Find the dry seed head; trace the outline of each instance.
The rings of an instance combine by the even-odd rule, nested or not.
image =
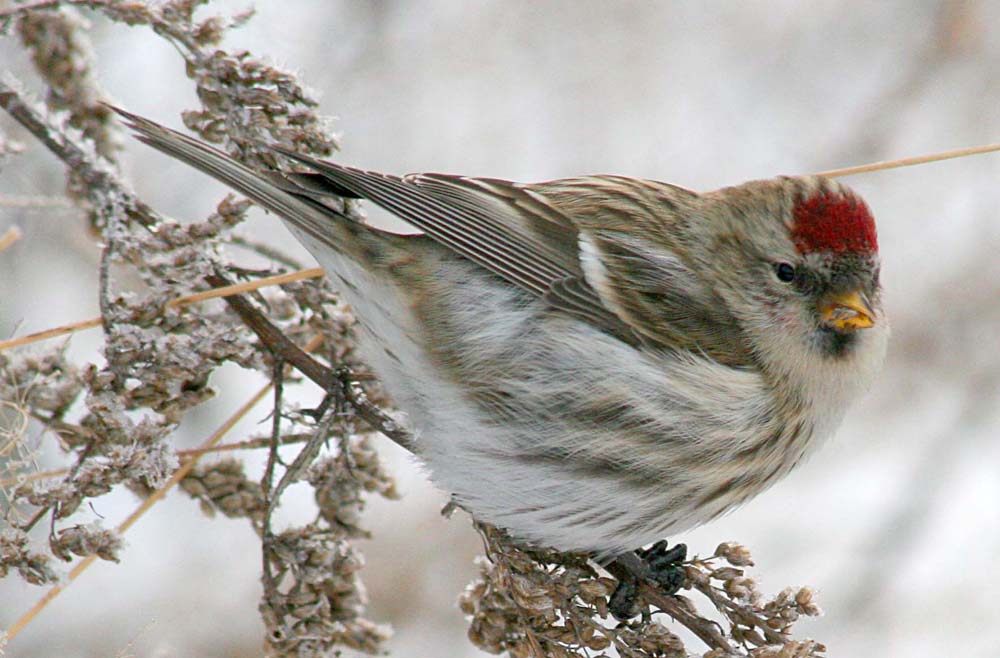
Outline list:
[[[732,567],[720,567],[712,571],[712,577],[718,580],[727,581],[743,576],[744,570]]]
[[[731,598],[751,602],[758,594],[756,590],[757,583],[753,578],[745,577],[736,577],[724,582],[724,589]]]
[[[715,551],[714,555],[726,560],[730,564],[737,567],[750,566],[755,566],[749,550],[741,544],[734,542],[724,542],[719,544]]]
[[[751,658],[781,658],[781,647],[775,646],[766,646],[753,649],[749,654]]]
[[[590,603],[599,598],[603,598],[608,596],[615,590],[615,584],[611,579],[605,578],[580,581],[578,585],[578,595],[586,602]]]
[[[120,535],[112,531],[101,528],[98,522],[86,525],[79,525],[59,530],[56,537],[50,543],[51,549],[55,555],[67,561],[71,560],[70,553],[82,557],[95,555],[102,559],[115,562],[119,562],[118,554],[124,545]]]

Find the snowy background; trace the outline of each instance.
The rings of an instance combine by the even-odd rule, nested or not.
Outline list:
[[[1000,3],[984,1],[619,3],[595,2],[383,2],[259,0],[257,17],[227,41],[295,69],[323,98],[322,108],[343,136],[342,162],[396,173],[423,169],[534,181],[598,171],[654,178],[701,190],[778,174],[804,173],[1000,140],[1000,43],[990,26],[1000,25]],[[996,656],[1000,575],[1000,257],[1000,154],[848,178],[871,205],[879,224],[886,303],[895,332],[885,374],[830,444],[801,469],[744,508],[680,538],[696,552],[711,552],[721,540],[736,539],[752,549],[764,592],[799,583],[818,587],[826,616],[795,627],[830,646],[830,656]],[[128,533],[122,564],[98,563],[62,594],[8,649],[10,656],[260,656],[259,549],[247,522],[205,518],[187,496],[174,493]],[[445,522],[438,513],[445,496],[429,487],[418,466],[386,441],[383,446],[406,497],[399,503],[374,503],[367,516],[375,538],[364,546],[373,617],[396,627],[391,654],[403,658],[455,658],[481,655],[464,639],[465,623],[454,599],[474,573],[479,540],[463,516]],[[7,337],[97,315],[97,248],[73,211],[26,211],[3,206],[3,195],[59,195],[63,168],[28,137],[20,137],[34,152],[0,173],[0,232],[16,222],[26,237],[0,256],[0,336]],[[196,102],[176,52],[148,32],[93,21],[101,82],[117,104],[173,126]],[[204,217],[223,194],[222,187],[137,144],[128,144],[127,166],[137,191],[160,211],[178,217]],[[214,383],[223,393],[176,442],[186,447],[199,440],[261,383],[234,371]],[[42,593],[13,577],[0,582],[0,629],[20,615]],[[307,258],[275,219],[258,214],[247,230]],[[134,496],[122,491],[102,498],[94,510],[110,527],[135,506]],[[12,41],[0,42],[0,65],[30,82],[26,57]],[[74,336],[70,348],[79,362],[98,359],[98,334]],[[292,492],[285,519],[306,519],[308,502]],[[19,137],[9,118],[0,115],[0,129]],[[224,2],[218,11],[242,10],[246,4]]]

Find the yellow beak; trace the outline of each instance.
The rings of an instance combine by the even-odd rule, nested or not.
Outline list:
[[[840,293],[827,297],[820,309],[822,321],[827,325],[837,330],[846,332],[869,328],[874,325],[874,314],[867,300],[858,290],[845,293]]]

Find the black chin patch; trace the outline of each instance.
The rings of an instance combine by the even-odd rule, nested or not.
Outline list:
[[[842,358],[850,354],[857,341],[858,337],[856,332],[841,332],[829,327],[823,326],[815,333],[820,351],[826,356],[832,358]]]

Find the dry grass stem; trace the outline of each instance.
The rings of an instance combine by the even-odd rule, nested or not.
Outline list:
[[[293,75],[245,51],[225,51],[223,36],[251,15],[204,17],[204,0],[44,0],[0,8],[0,35],[16,34],[28,54],[44,98],[36,101],[9,75],[0,80],[0,107],[63,163],[68,188],[65,198],[2,198],[0,206],[71,207],[82,218],[76,228],[104,246],[95,270],[101,316],[0,342],[0,467],[0,524],[0,578],[14,572],[30,583],[50,588],[0,639],[9,643],[97,558],[116,561],[122,535],[176,484],[208,513],[245,518],[261,541],[263,595],[258,607],[266,629],[267,653],[275,658],[315,658],[349,650],[381,654],[389,630],[367,619],[357,539],[368,538],[361,515],[369,494],[395,498],[395,486],[370,443],[374,430],[409,448],[412,440],[354,350],[353,317],[316,268],[305,269],[267,243],[238,235],[250,204],[227,196],[209,217],[184,223],[169,221],[131,190],[117,170],[119,130],[96,80],[97,60],[80,9],[170,42],[200,104],[181,116],[187,129],[257,170],[277,165],[267,143],[326,159],[339,147],[310,92]],[[746,569],[753,566],[748,550],[736,543],[722,543],[712,556],[684,561],[682,590],[674,597],[646,583],[638,589],[639,616],[622,623],[609,616],[609,598],[618,583],[586,556],[519,546],[495,528],[479,526],[486,547],[479,577],[460,598],[472,642],[481,649],[518,658],[681,658],[698,653],[711,658],[815,658],[826,650],[817,641],[792,639],[793,626],[801,617],[820,614],[811,588],[788,588],[767,599]],[[272,379],[194,450],[176,450],[174,440],[192,409],[208,413],[222,366],[263,373]],[[97,326],[104,330],[100,364],[72,361],[64,345],[41,351],[10,349]],[[271,514],[281,503],[281,491],[295,482],[312,488],[316,517],[299,527],[271,528]],[[87,503],[117,487],[126,487],[144,499],[113,531],[102,529]],[[833,178],[1000,150],[997,144],[821,172]],[[272,391],[270,436],[222,444],[222,438]],[[284,398],[293,366],[327,393],[317,410],[299,411]],[[203,455],[266,447],[271,451],[262,476],[252,479],[237,456],[201,461]],[[32,446],[24,438],[33,426],[68,467],[39,473]],[[259,276],[260,260],[297,271],[236,283],[237,278]],[[18,241],[21,232],[14,226],[0,237],[0,253]],[[50,565],[80,556],[64,578]],[[293,443],[300,451],[286,463],[284,449]],[[31,547],[48,529],[47,548]],[[356,204],[349,202],[343,212],[357,219]],[[128,290],[115,278],[127,271]],[[226,304],[194,304],[223,297]]]
[[[304,270],[276,275],[254,281],[250,281],[209,290],[199,293],[184,296],[168,302],[168,307],[182,307],[199,302],[217,298],[221,298],[248,292],[269,286],[281,285],[312,278],[322,277],[324,273],[323,268],[312,268]]]
[[[65,335],[74,333],[78,331],[101,326],[103,320],[99,317],[68,324],[53,328],[2,341],[0,341],[0,352],[17,347]]]
[[[50,588],[42,598],[19,618],[14,623],[7,631],[7,640],[12,640],[53,600],[97,559],[98,555],[88,555],[67,574],[66,585],[57,585]],[[137,508],[117,526],[116,531],[122,535],[157,502],[161,499],[197,465],[200,455],[194,455],[170,476],[164,484],[143,500]],[[272,384],[267,384],[256,393],[203,442],[200,448],[203,452],[215,445],[270,392]],[[314,348],[322,342],[318,338],[312,346]]]
[[[834,178],[917,165],[1000,151],[1000,144],[990,144],[925,155],[909,157],[893,160],[883,161],[867,164],[819,172],[814,175]]]
[[[0,20],[2,20],[22,14],[34,11],[50,10],[55,9],[65,4],[72,4],[72,2],[63,2],[63,0],[44,0],[40,2],[19,4],[0,10]]]
[[[281,285],[307,279],[321,277],[324,273],[321,268],[313,268],[279,275],[213,289],[202,292],[182,296],[168,302],[166,307],[181,308],[198,302],[225,297],[276,285]],[[97,317],[6,340],[0,342],[0,352],[5,350],[96,327],[102,326],[102,318]]]
[[[67,575],[70,583],[96,559],[117,560],[121,534],[176,483],[207,512],[247,518],[262,538],[268,578],[276,586],[260,604],[272,654],[299,658],[339,651],[342,646],[378,654],[388,631],[364,618],[365,598],[359,572],[363,560],[352,541],[367,535],[359,522],[366,493],[395,497],[393,484],[361,430],[366,417],[390,431],[385,398],[355,356],[351,317],[315,268],[247,283],[212,285],[210,277],[256,277],[258,271],[226,258],[231,244],[288,268],[296,262],[271,246],[234,236],[250,205],[228,196],[206,220],[181,223],[169,221],[132,192],[116,170],[120,126],[111,119],[95,74],[95,51],[89,44],[89,25],[72,8],[91,9],[118,23],[144,27],[173,45],[196,88],[201,108],[183,114],[186,125],[205,139],[221,145],[254,167],[275,165],[261,143],[271,143],[325,158],[338,147],[310,94],[294,76],[243,51],[227,52],[220,44],[225,31],[249,19],[250,14],[202,18],[201,0],[175,0],[155,4],[131,0],[59,0],[5,8],[0,14],[0,33],[16,31],[45,90],[44,103],[33,99],[11,75],[0,81],[0,107],[66,165],[69,201],[88,217],[89,234],[103,243],[98,269],[101,317],[0,343],[0,399],[17,403],[22,415],[54,433],[72,465],[56,473],[23,475],[34,463],[21,439],[6,441],[16,457],[5,462],[2,494],[13,503],[1,510],[8,527],[0,534],[0,577],[14,571],[29,583],[53,585],[59,578],[51,559],[83,558]],[[266,473],[286,484],[302,479],[317,492],[318,518],[303,527],[264,531],[263,512],[277,507],[281,486],[250,481],[237,458],[198,464],[199,456],[224,449],[216,443],[229,424],[197,451],[175,451],[169,442],[188,410],[213,399],[212,374],[224,363],[273,375],[277,391],[283,384],[282,356],[240,324],[238,317],[219,305],[191,305],[205,300],[251,292],[276,284],[282,287],[254,293],[254,303],[264,307],[274,329],[296,345],[309,341],[331,365],[315,363],[324,380],[335,384],[337,401],[321,424],[276,398],[272,412],[276,428],[266,445],[306,444],[290,471]],[[103,366],[73,364],[64,346],[39,354],[4,349],[98,325],[104,329]],[[95,518],[86,503],[122,484],[146,499],[114,532],[76,521]],[[53,588],[10,629],[3,642],[11,641],[68,583]],[[49,522],[48,552],[34,549],[29,533],[43,526]],[[118,291],[116,277],[127,269],[135,292]],[[340,454],[321,458],[332,436]],[[231,443],[229,450],[263,445],[258,441]],[[176,285],[201,292],[177,297]]]
[[[20,240],[23,234],[19,227],[15,226],[10,226],[0,237],[0,252],[4,251],[19,240]]]
[[[199,457],[204,455],[247,450],[256,450],[270,447],[272,440],[269,436],[206,447],[202,447],[178,450],[176,452],[177,457],[184,463],[193,457]],[[0,488],[37,481],[62,477],[69,473],[69,467],[22,474],[5,478],[0,478]],[[308,441],[312,436],[305,434],[291,435],[285,434],[282,439],[282,445],[292,445]],[[8,451],[14,442],[10,441],[0,445],[0,457],[5,453],[4,446]]]
[[[4,195],[0,195],[0,208],[33,209],[41,210],[60,209],[74,209],[78,207],[70,200],[64,197],[46,196],[26,196],[22,195],[16,196]]]

